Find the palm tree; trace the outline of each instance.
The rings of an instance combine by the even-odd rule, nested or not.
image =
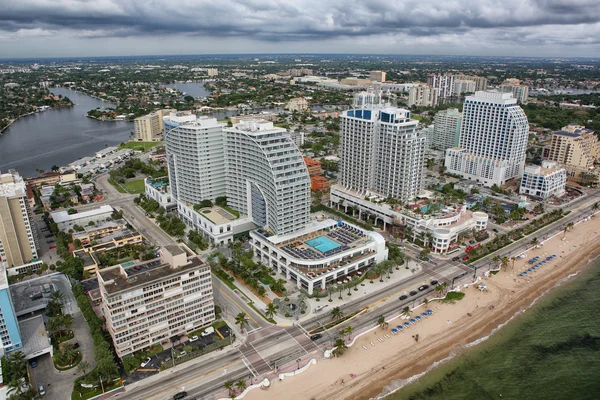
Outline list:
[[[405,306],[402,311],[402,314],[406,316],[410,316],[411,312],[412,312],[409,307],[410,306]]]
[[[388,324],[386,321],[384,316],[382,315],[378,317],[377,322],[378,326],[383,329],[385,329]]]
[[[77,357],[78,353],[73,347],[72,345],[68,344],[64,346],[63,347],[62,354],[62,358],[66,361],[68,365],[70,365],[74,362]]]
[[[332,320],[334,320],[337,322],[343,318],[344,316],[344,314],[340,307],[334,307],[331,312]]]
[[[443,288],[441,284],[438,284],[435,288],[436,295],[438,296],[442,294],[443,290]]]
[[[428,308],[429,300],[425,297],[423,300],[423,305],[424,303],[425,308]]]
[[[91,369],[89,368],[91,367],[89,362],[85,361],[81,361],[77,366],[78,370],[80,370],[85,375],[87,370]]]
[[[512,263],[512,264],[511,268],[514,269],[514,265],[518,258],[514,256],[510,258],[510,259]]]
[[[269,318],[273,318],[277,311],[276,307],[273,303],[269,303],[267,306],[266,311],[266,316]]]
[[[536,247],[538,245],[538,241],[537,237],[535,237],[530,241],[530,245],[534,247]]]
[[[351,338],[351,334],[353,333],[353,329],[352,326],[348,326],[346,329],[346,334],[348,334],[348,340],[352,339]]]
[[[59,171],[60,167],[59,166],[54,164],[53,166],[52,164],[51,170],[52,172],[56,172]]]
[[[338,337],[334,343],[334,346],[333,355],[337,357],[342,355],[345,351],[347,347],[343,339]]]
[[[24,353],[20,351],[17,351],[7,356],[6,361],[10,368],[11,372],[15,372],[12,375],[19,378],[26,375],[27,371],[27,361]]]
[[[326,289],[329,294],[329,302],[332,302],[331,295],[332,297],[332,293],[336,290],[334,285],[328,285]]]
[[[413,239],[413,236],[414,232],[412,228],[408,226],[404,228],[404,239]]]
[[[61,291],[53,291],[51,294],[50,299],[51,297],[51,301],[55,301],[62,304],[62,301],[64,297]]]
[[[597,202],[593,204],[591,208],[594,213],[600,208],[600,206],[598,202]],[[594,214],[591,216],[594,217]]]
[[[499,256],[494,256],[492,259],[492,260],[496,265],[497,266],[498,266],[501,259]]]
[[[234,385],[234,383],[230,380],[228,380],[223,384],[225,389],[228,390],[229,396],[232,392],[232,389]]]
[[[244,391],[246,389],[247,385],[245,381],[241,379],[235,383],[236,388],[239,389],[240,393]]]
[[[240,326],[241,331],[243,332],[244,328],[244,325],[247,325],[249,321],[249,319],[247,315],[243,312],[241,312],[237,314],[235,318],[235,324],[239,324]]]
[[[49,319],[46,324],[46,327],[50,335],[50,336],[54,337],[59,334],[62,330],[62,322],[59,317],[55,317]]]
[[[505,269],[508,265],[509,263],[509,259],[507,257],[503,257],[500,263],[501,269]]]

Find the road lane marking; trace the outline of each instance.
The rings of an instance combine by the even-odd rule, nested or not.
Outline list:
[[[191,379],[187,381],[183,382],[182,386],[186,385],[199,379],[203,378],[216,372],[219,370],[229,367],[240,362],[240,360],[237,360],[233,362],[224,366],[225,367],[219,367],[215,369],[197,377]],[[180,386],[172,386],[167,389],[163,391],[153,395],[149,397],[147,397],[147,399],[156,398],[154,397],[160,396],[174,389],[178,391]]]
[[[224,295],[239,307],[240,307],[240,310],[244,310],[244,308],[226,293],[220,288],[218,288],[219,292],[220,292]],[[249,311],[247,314],[250,319],[259,327],[261,326],[253,317],[250,313]],[[220,278],[216,277],[218,278],[220,283]]]

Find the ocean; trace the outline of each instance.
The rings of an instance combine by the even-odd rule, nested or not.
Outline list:
[[[525,312],[500,330],[488,340],[432,370],[417,381],[406,386],[399,391],[385,398],[387,400],[426,400],[504,399],[551,400],[566,399],[600,399],[600,262],[597,258],[593,264],[544,296]]]

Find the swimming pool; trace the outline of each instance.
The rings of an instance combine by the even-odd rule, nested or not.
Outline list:
[[[322,236],[306,241],[306,244],[324,253],[328,251],[336,248],[341,246],[340,244],[329,238],[325,236]]]

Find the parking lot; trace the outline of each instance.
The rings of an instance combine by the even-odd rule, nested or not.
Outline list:
[[[207,336],[198,336],[198,339],[194,341],[186,340],[180,342],[176,342],[172,348],[168,348],[152,357],[151,360],[143,369],[148,370],[153,369],[157,372],[145,372],[137,371],[128,375],[127,381],[131,383],[135,382],[157,373],[163,361],[169,367],[173,367],[173,351],[181,352],[187,346],[197,347],[201,350],[206,347],[221,339],[217,332],[215,332]],[[231,334],[231,329],[226,325],[219,328],[218,331],[226,340]]]

